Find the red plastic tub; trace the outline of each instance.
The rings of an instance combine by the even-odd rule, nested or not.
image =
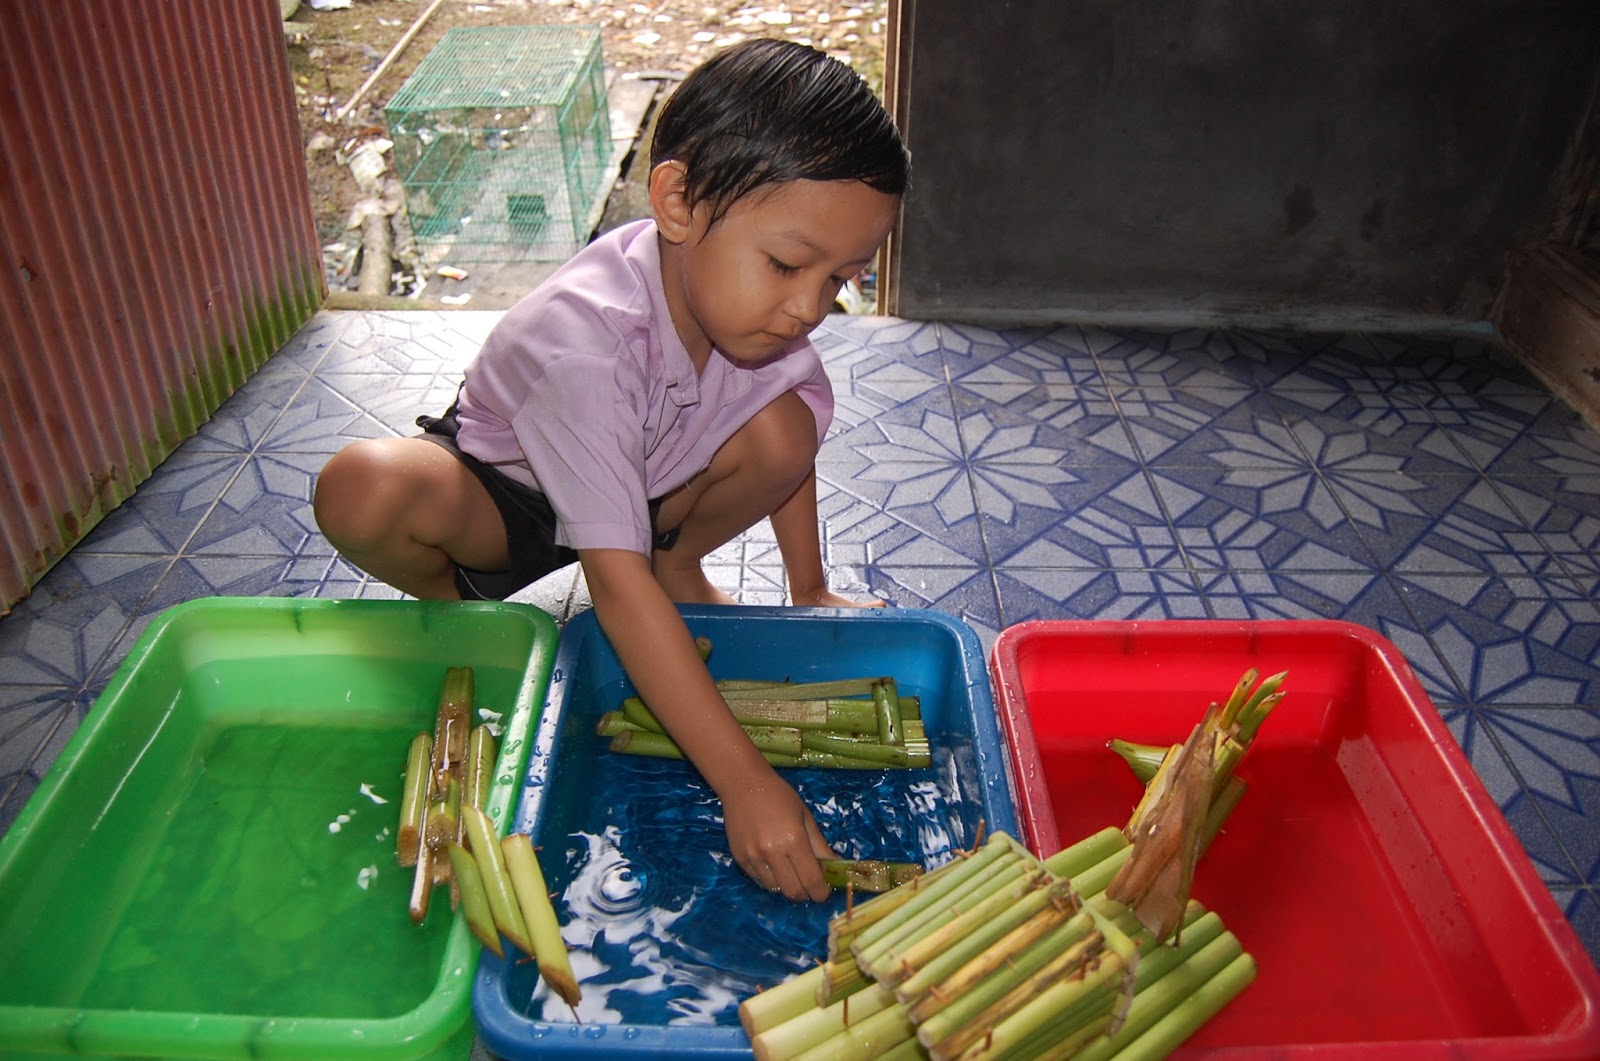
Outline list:
[[[1600,975],[1398,649],[1371,630],[1348,622],[1299,621],[1029,622],[1002,630],[992,650],[992,678],[1018,781],[1019,818],[1027,844],[1043,857],[1107,825],[1124,825],[1142,790],[1107,741],[1114,737],[1152,744],[1184,740],[1211,700],[1223,700],[1249,666],[1266,675],[1287,669],[1286,697],[1266,722],[1239,771],[1249,791],[1197,868],[1194,896],[1218,913],[1260,963],[1258,980],[1183,1046],[1184,1057],[1272,1059],[1600,1059]]]

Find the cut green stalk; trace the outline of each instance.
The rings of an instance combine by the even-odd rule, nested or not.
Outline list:
[[[1114,1025],[1114,1018],[1104,1010],[1074,1014],[1059,1014],[1030,1035],[1007,1046],[1004,1051],[1005,1061],[1062,1061],[1074,1057],[1083,1044],[1106,1034]],[[981,1061],[995,1056],[989,1043],[981,1042],[971,1047],[962,1055],[963,1060]]]
[[[1228,777],[1223,785],[1213,796],[1212,802],[1208,808],[1205,822],[1199,841],[1198,857],[1203,855],[1212,842],[1221,831],[1228,817],[1241,800],[1247,789],[1246,783],[1237,777]]]
[[[1136,743],[1114,738],[1108,742],[1108,746],[1126,762],[1137,781],[1142,785],[1148,785],[1155,776],[1165,758],[1178,749],[1179,745],[1161,746]]]
[[[707,661],[712,651],[713,644],[710,638],[703,636],[698,636],[694,638],[694,643],[698,654],[702,662]]]
[[[816,1005],[822,1007],[830,1005],[869,986],[871,982],[855,961],[854,956],[847,953],[822,963],[823,977],[815,996]]]
[[[446,779],[444,793],[430,805],[424,828],[424,839],[427,846],[437,851],[442,850],[447,843],[460,840],[461,832],[460,812],[462,797],[461,785],[451,776]]]
[[[413,883],[408,905],[408,915],[413,925],[421,925],[426,919],[430,904],[434,877],[434,853],[427,845],[424,837],[419,835],[417,853],[413,860],[414,870]]]
[[[435,789],[442,790],[447,775],[453,775],[464,781],[463,768],[471,726],[473,699],[475,694],[473,670],[469,667],[447,668],[437,710],[432,750],[432,765]]]
[[[575,1008],[580,1000],[580,990],[539,863],[529,837],[522,833],[511,833],[501,840],[501,849],[516,901],[523,918],[541,978],[571,1007]]]
[[[972,1022],[942,1042],[934,1043],[921,1035],[928,1023],[919,1028],[919,1037],[935,1059],[950,1059],[980,1040],[987,1050],[1004,1052],[1011,1046],[1025,1041],[1045,1027],[1052,1025],[1063,1038],[1083,1026],[1084,1011],[1071,1012],[1078,1001],[1099,987],[1133,975],[1138,959],[1137,944],[1091,907],[1084,908],[1095,920],[1104,949],[1091,964],[1081,965],[1081,976],[1046,975],[1043,970]],[[1058,1014],[1068,1013],[1067,1021],[1057,1020]]]
[[[1016,854],[1015,842],[1003,833],[995,833],[976,851],[952,862],[907,887],[912,892],[907,899],[874,923],[859,931],[852,947],[859,960],[860,951],[892,937],[902,927],[928,910],[936,907],[969,881],[978,877],[1002,857],[1014,858]],[[864,905],[862,912],[873,906],[882,899]]]
[[[1260,683],[1250,695],[1238,712],[1237,719],[1240,725],[1241,731],[1260,715],[1264,717],[1265,713],[1261,709],[1265,700],[1280,690],[1286,679],[1289,672],[1285,670],[1262,679]],[[1255,721],[1255,725],[1259,727],[1259,721]]]
[[[897,687],[892,678],[884,678],[873,684],[872,697],[877,716],[879,738],[882,744],[890,746],[898,746],[904,744],[903,725]]]
[[[428,802],[431,762],[431,735],[420,731],[414,736],[408,751],[405,770],[396,843],[396,853],[398,864],[406,868],[415,866]]]
[[[1088,914],[1080,910],[1067,918],[1047,925],[1034,924],[1041,914],[1008,932],[990,948],[927,987],[914,999],[903,990],[899,996],[911,1004],[913,1017],[919,1024],[946,1007],[954,1007],[946,1019],[953,1028],[980,1013],[1014,986],[1093,931],[1094,922]]]
[[[852,1012],[848,1027],[797,1056],[796,1061],[864,1061],[877,1057],[892,1047],[915,1038],[915,1030],[903,1006],[893,1004],[859,1021]]]
[[[921,1061],[927,1056],[920,1042],[913,1036],[875,1055],[877,1061]]]
[[[654,732],[628,720],[624,713],[620,710],[615,710],[602,713],[596,723],[595,731],[597,736],[608,738],[613,737],[624,731],[646,732]]]
[[[888,766],[905,767],[909,765],[910,757],[906,747],[855,741],[814,730],[802,730],[804,750],[847,756],[854,758],[872,760]]]
[[[921,889],[931,885],[960,863],[954,860],[925,873],[909,882],[903,887],[898,887],[863,902],[848,905],[846,911],[829,919],[828,954],[831,959],[848,952],[850,944],[862,931],[875,924],[916,896]]]
[[[493,825],[487,815],[476,807],[467,806],[461,809],[469,846],[480,872],[496,927],[522,953],[531,956],[535,954],[526,923],[522,915]]]
[[[463,798],[472,805],[481,809],[485,807],[493,781],[496,758],[496,742],[487,725],[477,725],[470,731],[467,756],[466,783]]]
[[[1054,882],[1049,873],[1024,871],[1020,876],[1007,880],[1002,878],[991,885],[975,890],[959,909],[952,908],[949,916],[915,941],[885,953],[884,958],[868,970],[879,984],[894,987],[912,978],[925,966],[941,956],[966,953],[969,938],[1014,907],[1024,905],[1023,900],[1033,898],[1041,902],[1048,893],[1045,886]]]
[[[679,747],[666,734],[643,730],[625,730],[612,737],[609,744],[612,752],[682,760],[687,758]]]
[[[916,953],[933,937],[929,937],[906,955],[906,960],[916,971],[896,985],[897,995],[903,1002],[914,1003],[932,987],[942,983],[973,960],[986,960],[991,953],[998,953],[1000,961],[1071,917],[1077,910],[1076,899],[1062,881],[1052,881],[1045,887],[1036,887],[992,916],[987,917],[933,954]]]
[[[765,683],[755,687],[723,687],[724,699],[806,700],[851,697],[870,697],[874,683],[881,681],[883,677],[868,677],[847,679],[798,683],[780,682]]]
[[[627,721],[640,729],[655,733],[664,733],[664,728],[640,698],[636,697],[624,698],[621,707],[622,715]]]
[[[1241,719],[1238,738],[1242,742],[1247,744],[1252,742],[1261,725],[1273,709],[1281,702],[1285,694],[1281,689],[1263,698],[1255,707],[1248,717]]]
[[[1091,929],[1025,977],[997,977],[1005,988],[994,1001],[977,1010],[965,996],[957,998],[919,1023],[918,1036],[934,1057],[955,1058],[975,1043],[986,1040],[999,1026],[1052,990],[1055,984],[1073,984],[1073,991],[1053,994],[1056,1009],[1066,1009],[1079,994],[1100,983],[1100,979],[1090,980],[1096,970],[1118,971],[1115,961],[1105,954],[1105,941],[1098,931]],[[979,997],[989,997],[993,991],[983,991]]]
[[[474,937],[487,949],[499,957],[504,958],[504,951],[495,924],[481,875],[473,856],[460,845],[452,840],[446,848],[454,879],[459,890],[461,910]]]
[[[932,758],[926,754],[909,754],[903,767],[877,760],[850,755],[804,750],[800,756],[789,756],[766,752],[764,756],[769,764],[778,768],[803,768],[849,770],[891,770],[928,768]]]
[[[1008,846],[1000,848],[993,857],[979,861],[992,848],[988,844],[966,860],[971,872],[955,875],[926,891],[882,923],[863,933],[852,943],[852,951],[870,975],[886,953],[912,944],[955,909],[961,909],[975,892],[989,889],[1021,876],[1031,868],[1031,856],[1022,856]]]
[[[1069,880],[1072,890],[1081,897],[1093,897],[1104,892],[1122,866],[1132,856],[1133,848],[1131,844],[1126,844],[1093,866],[1073,876]]]
[[[754,1039],[763,1032],[814,1009],[816,993],[824,975],[821,964],[789,978],[744,1000],[738,1010],[741,1024],[749,1038]]]
[[[743,729],[758,749],[765,754],[773,754],[798,756],[804,753],[803,731],[792,727],[744,725]]]
[[[945,984],[913,1005],[921,1041],[929,1047],[939,1046],[948,1053],[958,1053],[980,1038],[997,1022],[1018,1009],[1048,984],[1063,977],[1077,976],[1103,952],[1106,943],[1086,909],[1035,945],[1021,952],[1012,966],[980,978],[958,971],[959,980],[967,983],[965,990],[947,992]]]
[[[968,880],[938,903],[923,910],[891,933],[867,942],[859,940],[852,948],[863,968],[873,978],[883,982],[893,976],[901,978],[910,972],[891,973],[891,967],[898,969],[904,964],[903,955],[931,933],[936,933],[953,918],[958,917],[998,889],[1033,876],[1037,865],[1030,857],[1012,857],[998,860],[984,872]]]
[[[1164,945],[1142,931],[1134,938],[1138,947],[1139,957],[1132,987],[1135,997],[1198,953],[1224,932],[1221,920],[1216,914],[1205,912],[1198,903],[1191,903],[1187,914],[1188,920],[1182,931],[1182,944]],[[1043,1038],[1052,1041],[1058,1039],[1065,1028],[1078,1027],[1099,1015],[1110,1014],[1115,1022],[1117,1008],[1121,1005],[1125,1022],[1128,1009],[1125,984],[1105,983],[1085,995],[1073,1006],[1058,1013],[1054,1023],[1043,1026]],[[1137,920],[1130,912],[1116,920],[1119,927],[1126,925],[1131,932],[1140,929]],[[1018,1047],[1017,1056],[1026,1056],[1039,1051],[1031,1038],[1028,1046]],[[1074,1035],[1072,1040],[1081,1045],[1095,1036]]]
[[[1259,674],[1259,669],[1250,666],[1243,674],[1232,691],[1220,714],[1219,721],[1223,729],[1232,727],[1237,721],[1240,712]]]
[[[1073,878],[1098,864],[1129,845],[1121,829],[1110,825],[1064,848],[1044,861],[1045,868],[1058,877]]]
[[[832,699],[824,698],[805,700],[725,697],[725,701],[736,718],[743,723],[784,725],[811,730],[824,730],[878,737],[879,727],[875,706],[871,700]]]
[[[871,986],[849,996],[848,1005],[842,1000],[810,1010],[752,1037],[751,1045],[756,1057],[765,1061],[779,1061],[797,1056],[844,1031],[847,1026],[854,1025],[895,1004],[892,993],[879,987]]]
[[[1253,980],[1257,969],[1251,956],[1243,953],[1232,932],[1224,932],[1183,963],[1136,995],[1123,1024],[1115,1033],[1087,1043],[1077,1056],[1082,1061],[1118,1061],[1165,1057]]]
[[[923,874],[923,868],[915,863],[893,862],[871,859],[852,860],[838,859],[821,859],[819,863],[828,886],[836,890],[851,890],[876,894],[886,892]]]

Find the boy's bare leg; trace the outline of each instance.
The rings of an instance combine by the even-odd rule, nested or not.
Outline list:
[[[670,598],[677,603],[735,603],[732,597],[711,584],[700,565],[705,556],[780,508],[810,473],[816,452],[815,420],[802,399],[791,391],[772,401],[721,447],[706,470],[664,499],[657,520],[662,529],[680,528],[679,538],[671,550],[656,550],[651,557],[652,572]]]
[[[769,517],[780,552],[783,557],[792,605],[801,606],[836,607],[884,607],[886,602],[874,599],[858,602],[829,590],[821,557],[820,530],[815,469],[814,465],[797,488]]]
[[[332,457],[316,480],[313,505],[319,527],[342,556],[373,577],[419,599],[459,599],[454,580],[454,564],[482,570],[502,570],[508,561],[504,524],[491,498],[476,477],[449,452],[423,439],[414,437],[366,440],[352,444]]]

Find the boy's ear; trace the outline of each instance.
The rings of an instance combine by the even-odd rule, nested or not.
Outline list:
[[[669,242],[680,243],[686,241],[692,232],[692,210],[686,197],[686,169],[682,161],[669,160],[660,163],[652,169],[648,183],[649,200],[654,218],[661,233]]]

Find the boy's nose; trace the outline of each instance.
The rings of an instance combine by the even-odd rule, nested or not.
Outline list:
[[[821,289],[810,289],[793,292],[785,307],[786,313],[800,322],[804,329],[808,331],[820,324],[824,314],[824,297]]]

